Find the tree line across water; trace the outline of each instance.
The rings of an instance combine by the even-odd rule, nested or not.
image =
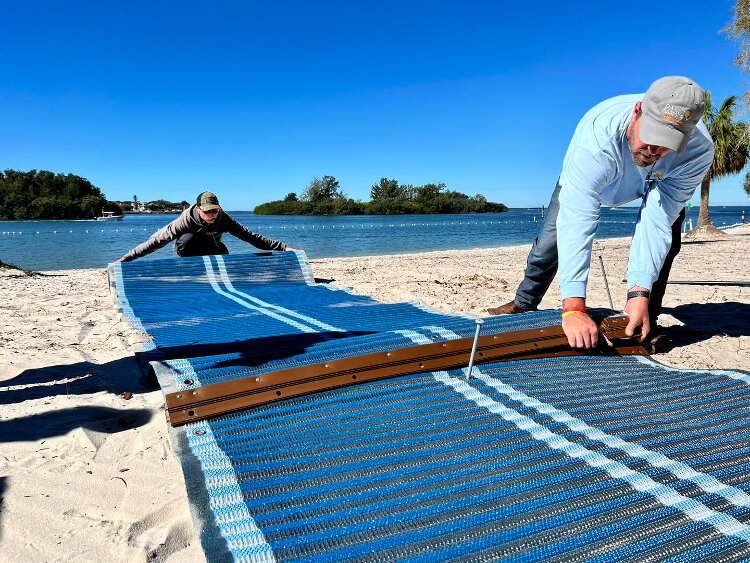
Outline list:
[[[113,202],[108,202],[101,190],[86,179],[72,174],[63,174],[42,170],[25,172],[8,169],[0,173],[0,220],[53,219],[90,219],[102,214],[102,210],[111,211],[120,215],[123,211]]]
[[[457,191],[449,190],[444,183],[431,183],[420,186],[399,184],[395,179],[383,178],[371,187],[371,201],[365,202],[349,198],[342,192],[338,180],[331,175],[312,179],[299,198],[296,193],[290,193],[282,200],[267,202],[255,207],[254,213],[261,215],[359,215],[366,214],[389,215],[405,214],[468,213],[503,212],[509,209],[502,203],[489,202],[481,193],[472,197]]]
[[[508,211],[504,204],[488,202],[481,194],[472,197],[449,189],[442,183],[419,186],[401,185],[395,180],[384,178],[371,189],[372,202],[364,202],[345,197],[335,176],[325,176],[311,180],[299,199],[295,193],[290,193],[282,200],[265,203],[255,208],[255,214],[276,215],[331,215],[441,213],[474,213]],[[54,173],[46,170],[33,170],[26,172],[7,169],[0,173],[0,220],[92,219],[107,210],[117,215],[127,212],[147,211],[152,212],[181,210],[188,206],[188,201],[177,203],[160,200],[143,204],[135,198],[133,202],[109,202],[103,193],[87,179],[73,174]]]
[[[0,220],[92,219],[101,215],[104,210],[119,215],[129,212],[171,213],[181,211],[190,205],[187,201],[171,202],[162,199],[144,203],[137,200],[116,202],[107,200],[102,191],[85,178],[72,174],[55,173],[44,170],[33,170],[26,172],[8,169],[0,173]]]

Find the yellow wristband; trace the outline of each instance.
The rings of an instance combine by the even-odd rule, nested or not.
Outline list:
[[[569,315],[582,313],[582,311],[574,310],[570,311],[567,311],[563,313],[562,314],[562,318],[564,318]]]

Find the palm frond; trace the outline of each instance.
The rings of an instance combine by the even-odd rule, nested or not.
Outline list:
[[[737,107],[737,96],[728,96],[717,109],[713,106],[710,92],[706,92],[706,108],[703,119],[714,142],[715,153],[713,162],[708,172],[710,179],[716,179],[740,172],[746,165],[750,156],[750,129],[747,123],[734,120]]]

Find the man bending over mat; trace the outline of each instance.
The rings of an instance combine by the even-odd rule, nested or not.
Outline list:
[[[671,76],[656,80],[645,94],[619,96],[603,101],[585,114],[576,129],[565,156],[560,177],[551,199],[540,234],[535,240],[528,258],[524,279],[519,286],[514,300],[500,307],[487,310],[491,314],[512,314],[536,310],[559,268],[559,282],[563,303],[562,326],[571,346],[577,348],[594,348],[597,344],[599,335],[596,323],[586,314],[586,292],[594,234],[598,225],[601,205],[618,206],[638,199],[642,200],[629,255],[625,312],[631,317],[625,333],[632,335],[640,329],[640,342],[653,337],[671,265],[680,248],[684,208],[711,165],[714,153],[713,141],[701,119],[705,105],[704,91],[690,78]]]
[[[295,250],[283,243],[252,232],[236,221],[221,208],[217,196],[210,192],[203,192],[197,198],[196,203],[187,209],[176,219],[158,231],[145,242],[136,247],[120,258],[116,262],[128,262],[154,252],[174,240],[176,252],[180,257],[228,254],[228,249],[221,240],[223,233],[228,232],[241,240],[263,250]]]

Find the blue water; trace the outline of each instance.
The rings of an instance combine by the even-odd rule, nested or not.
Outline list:
[[[508,213],[448,215],[309,217],[256,216],[249,212],[229,212],[233,217],[251,230],[305,250],[310,258],[394,254],[435,250],[481,248],[529,244],[538,233],[542,218],[540,208],[527,209],[511,209]],[[0,260],[28,269],[39,270],[103,267],[146,239],[178,215],[129,215],[117,222],[77,221],[0,221]],[[598,238],[632,236],[638,208],[605,209],[597,233]],[[713,222],[718,227],[740,224],[743,209],[750,221],[750,205],[746,207],[712,207],[710,211]],[[225,233],[223,239],[231,253],[251,251],[255,248]],[[176,256],[171,244],[142,259],[157,259]],[[697,224],[698,209],[693,207],[687,217]]]

